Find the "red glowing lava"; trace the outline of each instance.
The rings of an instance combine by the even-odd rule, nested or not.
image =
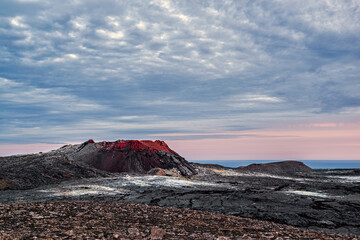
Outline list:
[[[177,154],[177,153],[170,149],[167,144],[163,141],[158,140],[154,141],[148,140],[140,140],[142,141],[136,140],[116,140],[118,141],[106,143],[108,142],[103,142],[102,147],[103,148],[110,151],[115,150],[137,150],[139,151],[144,150],[163,151],[175,154]]]

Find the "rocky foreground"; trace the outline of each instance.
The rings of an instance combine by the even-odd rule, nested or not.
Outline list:
[[[208,240],[215,239],[321,239],[357,239],[357,236],[353,235],[327,233],[297,228],[285,225],[251,219],[192,210],[151,206],[142,204],[99,201],[67,201],[65,202],[21,203],[6,205],[0,205],[0,239],[7,239],[204,239]]]

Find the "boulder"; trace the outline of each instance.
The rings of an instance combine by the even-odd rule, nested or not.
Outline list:
[[[167,176],[181,176],[181,175],[178,170],[173,169],[167,170],[169,169],[154,168],[150,170],[146,173],[150,175]]]
[[[12,189],[14,185],[12,181],[6,177],[0,176],[0,191],[3,190]]]

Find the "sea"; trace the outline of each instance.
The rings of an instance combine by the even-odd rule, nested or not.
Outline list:
[[[359,169],[360,167],[360,160],[295,160],[302,162],[308,166],[314,169]],[[255,163],[268,163],[272,162],[285,161],[283,160],[190,160],[188,161],[197,163],[206,164],[218,164],[226,167],[230,167],[235,168],[241,166],[246,166]]]

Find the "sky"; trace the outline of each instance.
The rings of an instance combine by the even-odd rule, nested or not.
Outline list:
[[[0,0],[0,155],[5,155],[44,151],[93,139],[97,141],[124,139],[164,139],[170,147],[189,160],[313,159],[360,159],[360,1],[312,0],[237,1],[225,0],[132,1],[104,0]]]

